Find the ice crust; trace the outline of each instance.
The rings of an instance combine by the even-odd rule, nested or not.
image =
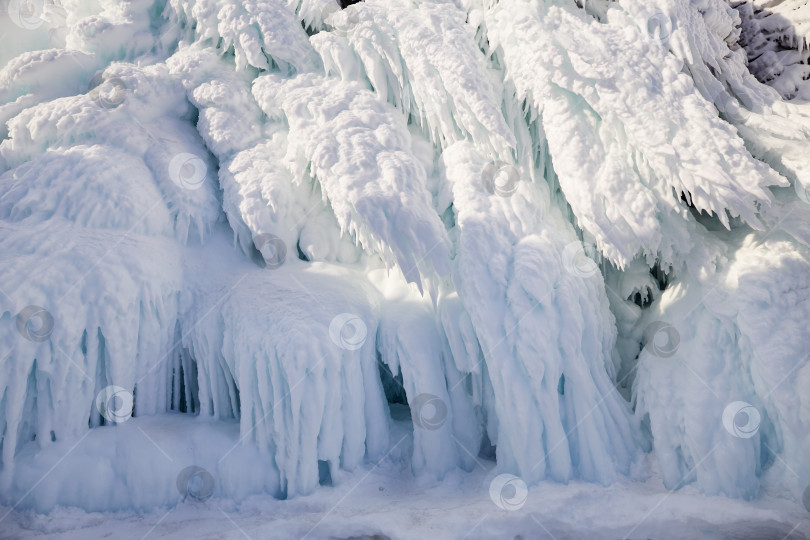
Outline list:
[[[134,396],[134,416],[160,432],[157,448],[178,449],[184,436],[200,447],[191,456],[218,478],[215,494],[238,499],[263,491],[282,498],[308,494],[365,464],[400,460],[419,481],[439,481],[453,470],[471,471],[482,456],[527,482],[584,480],[606,485],[624,477],[645,479],[644,452],[652,452],[668,489],[693,483],[706,494],[756,498],[766,477],[793,498],[810,482],[810,368],[806,322],[810,317],[810,89],[805,68],[810,19],[803,3],[659,0],[606,2],[555,0],[366,0],[342,10],[327,0],[172,0],[63,2],[26,28],[4,20],[12,44],[0,58],[0,377],[0,503],[47,511],[59,504],[94,510],[144,509],[177,501],[171,486],[179,464],[144,465],[162,457],[135,429],[112,423],[95,407],[98,394],[113,384]],[[103,467],[89,489],[35,487],[63,455],[71,467]],[[739,401],[756,408],[760,419],[752,437],[735,436],[724,422],[725,408]],[[411,408],[413,445],[403,452],[390,416],[392,406]],[[45,310],[54,323],[42,340],[38,336],[30,305]],[[664,326],[669,348],[659,348]]]

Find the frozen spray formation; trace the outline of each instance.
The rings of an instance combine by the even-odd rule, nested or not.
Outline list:
[[[333,0],[104,0],[96,3],[10,3],[3,27],[10,44],[0,52],[0,490],[0,503],[47,511],[59,503],[92,510],[141,509],[177,502],[176,478],[203,478],[198,496],[243,497],[263,491],[282,498],[307,494],[365,464],[401,460],[415,478],[434,482],[487,458],[528,484],[579,479],[606,485],[621,477],[646,478],[645,453],[651,452],[668,489],[694,482],[705,493],[754,499],[768,478],[796,498],[810,481],[810,336],[810,92],[807,45],[810,13],[802,1],[366,0],[343,9]],[[176,429],[154,434],[162,448],[192,447],[196,470],[162,457],[127,421],[132,417],[171,417]],[[391,411],[410,410],[412,429],[404,438]],[[78,490],[72,478],[91,467],[95,478]]]

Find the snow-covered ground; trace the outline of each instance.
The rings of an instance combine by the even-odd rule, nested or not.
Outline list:
[[[237,439],[236,425],[217,436],[178,415],[158,418],[136,418],[117,428],[98,429],[73,451],[85,455],[86,464],[68,459],[58,465],[36,490],[49,493],[63,489],[90,490],[99,485],[93,478],[102,473],[92,463],[113,459],[137,459],[129,454],[136,449],[139,462],[160,473],[172,503],[144,512],[89,513],[82,510],[58,508],[46,514],[3,510],[0,538],[61,538],[65,539],[112,538],[214,538],[285,539],[381,538],[404,539],[449,538],[627,539],[742,540],[797,540],[810,538],[810,514],[801,504],[766,492],[754,502],[707,496],[691,486],[675,491],[667,490],[654,472],[645,482],[621,481],[607,488],[574,480],[567,485],[542,481],[522,495],[513,487],[490,493],[496,474],[494,462],[478,459],[472,473],[453,472],[439,482],[415,480],[400,458],[412,450],[412,425],[395,406],[395,440],[382,460],[341,476],[334,486],[322,486],[314,494],[283,501],[266,495],[252,495],[238,502],[218,496],[219,484],[241,473],[222,466],[231,460],[243,462],[242,476],[255,477],[264,474],[258,457],[237,452],[219,461]],[[190,464],[200,464],[214,472],[216,489],[210,498],[181,497],[175,486],[176,472]],[[134,477],[114,490],[137,490],[139,478]]]

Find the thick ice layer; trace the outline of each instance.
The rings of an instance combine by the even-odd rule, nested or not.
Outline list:
[[[0,209],[4,263],[0,268],[3,294],[1,343],[7,352],[0,380],[0,421],[3,427],[2,483],[8,489],[13,473],[14,455],[25,443],[44,448],[57,442],[72,441],[103,420],[92,404],[101,389],[113,384],[138,394],[135,414],[153,414],[173,408],[171,383],[179,360],[173,348],[184,271],[178,250],[185,242],[200,242],[221,215],[213,184],[204,173],[192,190],[181,186],[184,176],[176,171],[176,155],[200,156],[197,166],[206,169],[212,165],[200,140],[187,121],[188,110],[179,85],[167,78],[165,68],[140,68],[118,64],[98,85],[127,89],[112,100],[96,92],[46,101],[22,111],[8,123],[9,138],[0,143],[2,162]],[[12,90],[23,81],[13,76],[5,87]],[[50,57],[59,64],[60,55]]]
[[[219,417],[241,416],[240,443],[258,446],[279,469],[278,491],[289,496],[310,492],[319,484],[318,460],[328,462],[331,468],[352,470],[366,458],[380,459],[388,440],[388,413],[377,369],[374,334],[378,323],[374,290],[353,273],[336,267],[291,261],[279,269],[267,270],[250,264],[218,283],[200,275],[198,279],[209,291],[185,311],[183,344],[198,364],[201,415]],[[358,333],[357,341],[342,342],[339,338],[349,322]],[[347,313],[354,318],[349,321],[335,318]]]
[[[807,146],[810,141],[810,106],[805,99],[783,101],[777,90],[759,82],[749,71],[746,65],[746,51],[738,45],[739,31],[735,29],[736,12],[723,0],[703,0],[698,11],[689,5],[678,2],[660,2],[660,15],[653,9],[642,9],[640,4],[629,2],[622,4],[638,25],[642,25],[653,16],[658,17],[671,32],[664,45],[688,68],[696,87],[705,99],[715,105],[721,118],[735,126],[753,156],[763,161],[790,180],[795,190],[806,203],[809,199],[806,194],[810,184],[810,166],[807,159]],[[793,83],[805,89],[810,88],[800,77],[793,77]]]
[[[222,0],[193,0],[189,1],[171,0],[167,5],[167,14],[172,22],[185,30],[186,37],[195,40],[209,42],[225,53],[232,48],[238,70],[249,66],[266,70],[275,65],[285,71],[307,71],[318,67],[318,58],[296,16],[281,0],[251,0],[244,2],[230,2]]]
[[[810,11],[806,3],[792,2],[745,2],[736,3],[735,7],[740,17],[740,38],[739,43],[746,51],[749,69],[757,79],[775,88],[786,99],[810,97],[806,89],[803,93],[801,88],[810,76],[810,68],[807,64],[810,54],[806,42],[806,36],[810,34]],[[805,23],[797,28],[794,24],[800,21]]]
[[[640,449],[652,447],[668,487],[694,481],[706,492],[756,497],[763,476],[783,495],[794,496],[810,479],[802,451],[810,444],[805,332],[810,234],[807,88],[790,43],[779,80],[768,86],[755,59],[759,22],[738,30],[736,10],[722,0],[631,2],[548,0],[365,2],[340,10],[327,0],[171,0],[159,11],[139,0],[86,5],[76,2],[25,21],[12,20],[10,51],[31,50],[0,69],[0,355],[0,489],[4,501],[14,505],[64,453],[86,441],[104,457],[104,471],[86,493],[73,489],[73,467],[42,483],[23,504],[46,510],[56,504],[137,509],[174,502],[172,459],[152,470],[126,457],[151,441],[129,427],[114,430],[94,402],[105,387],[115,384],[134,396],[135,427],[162,426],[153,441],[171,456],[185,435],[207,448],[194,456],[224,482],[217,494],[236,499],[261,490],[287,498],[343,481],[346,471],[388,459],[427,483],[475,467],[480,454],[527,481],[583,479],[603,483],[637,472]],[[730,406],[744,402],[760,415],[752,436],[745,437]],[[780,35],[807,35],[799,10],[777,25]],[[654,335],[673,318],[678,343],[662,350]],[[128,490],[101,502],[97,495],[125,484]],[[239,462],[261,461],[252,477]],[[784,14],[793,1],[770,6]],[[624,399],[635,395],[635,417]]]
[[[223,208],[239,244],[247,254],[269,234],[279,238],[291,249],[296,245],[309,260],[355,262],[360,255],[350,238],[342,236],[334,214],[323,199],[318,183],[308,178],[296,179],[289,165],[283,163],[289,130],[279,119],[267,120],[250,93],[250,79],[237,74],[209,48],[189,48],[174,55],[167,62],[174,72],[179,74],[188,91],[190,100],[198,109],[200,118],[196,127],[220,163],[219,178],[223,193]]]
[[[113,384],[133,390],[155,359],[165,359],[152,384],[139,387],[139,409],[147,413],[169,410],[171,403],[166,396],[173,359],[170,355],[182,278],[174,240],[118,231],[85,228],[58,218],[38,224],[2,224],[2,251],[8,258],[2,267],[3,297],[0,340],[7,354],[0,368],[0,420],[4,428],[1,480],[4,493],[13,472],[15,452],[27,442],[45,449],[56,441],[74,441],[88,430],[88,421],[97,426],[100,416],[93,409],[94,398],[105,387]],[[33,312],[28,306],[38,306]]]
[[[689,218],[678,202],[682,194],[693,207],[715,215],[728,227],[728,215],[741,217],[753,227],[759,227],[757,207],[769,205],[770,197],[764,187],[786,183],[768,167],[752,158],[731,127],[717,119],[714,109],[696,94],[692,82],[658,39],[630,25],[600,24],[575,8],[518,0],[499,3],[488,19],[490,44],[503,60],[508,78],[514,81],[518,99],[527,100],[540,118],[559,183],[581,227],[593,235],[604,255],[623,267],[640,251],[651,263],[658,257],[668,265],[680,260],[690,249],[686,222]]]
[[[498,418],[497,425],[489,425],[489,438],[497,447],[499,467],[531,481],[547,477],[563,482],[575,476],[605,483],[614,480],[617,470],[627,474],[637,451],[629,410],[612,384],[610,357],[615,338],[613,322],[595,264],[590,272],[579,272],[565,254],[583,247],[554,210],[538,216],[531,210],[540,206],[543,193],[528,181],[518,183],[518,190],[508,199],[488,193],[479,175],[486,163],[469,145],[458,144],[445,151],[442,164],[453,191],[459,236],[454,277],[460,297],[470,315],[482,353],[484,365],[475,364],[470,371],[478,373],[486,369],[495,401],[488,404],[488,416]]]
[[[765,241],[755,235],[737,239],[741,243],[718,273],[705,281],[687,280],[665,291],[645,320],[649,324],[636,381],[637,415],[648,415],[663,480],[672,489],[695,479],[707,493],[752,498],[759,494],[761,469],[772,464],[785,492],[799,494],[810,480],[810,474],[801,448],[807,448],[810,418],[808,396],[800,387],[807,384],[810,368],[807,357],[808,337],[790,322],[804,320],[810,307],[808,299],[808,250],[795,244],[780,233]]]
[[[464,358],[466,351],[452,351],[429,299],[421,296],[413,287],[408,287],[404,280],[388,279],[382,282],[384,299],[382,305],[378,348],[381,358],[393,375],[400,375],[402,383],[393,378],[390,384],[398,386],[405,395],[413,418],[413,444],[412,467],[414,474],[440,478],[447,472],[459,467],[469,470],[473,469],[481,444],[482,429],[463,377],[467,369],[454,364],[453,352]],[[379,281],[381,271],[373,274]]]
[[[415,6],[398,0],[393,2],[368,0],[333,15],[326,21],[343,40],[330,33],[319,35],[312,40],[324,59],[328,71],[332,68],[345,79],[354,74],[355,56],[360,59],[365,75],[379,96],[395,105],[420,126],[435,144],[444,146],[468,137],[483,147],[504,157],[515,144],[514,137],[506,125],[500,110],[500,86],[476,44],[473,28],[465,24],[465,13],[451,3],[427,1]]]
[[[9,180],[43,165],[45,173],[39,172],[33,183],[17,181],[14,190],[7,196],[11,204],[20,204],[9,217],[16,219],[34,211],[29,200],[17,199],[30,190],[30,197],[52,197],[53,201],[35,209],[44,213],[54,211],[49,206],[58,204],[69,219],[100,228],[115,227],[122,223],[135,228],[156,219],[150,212],[163,207],[169,211],[175,236],[183,243],[188,242],[191,234],[198,242],[221,215],[212,176],[215,166],[197,133],[188,122],[189,108],[179,83],[168,78],[166,67],[140,69],[132,65],[118,64],[107,70],[95,90],[83,95],[61,98],[26,109],[7,123],[9,138],[0,143],[0,170],[19,168],[4,174]],[[129,193],[132,213],[123,212],[102,195],[99,190]],[[110,164],[119,172],[118,183],[131,185],[107,186],[98,179]],[[99,198],[102,203],[83,209],[77,208],[87,198]],[[99,184],[94,190],[84,184],[87,177]],[[126,179],[120,177],[125,167],[132,168]],[[39,214],[31,220],[37,222],[48,216]],[[87,162],[80,162],[78,155],[87,156]],[[97,92],[111,92],[108,97]],[[41,192],[47,184],[49,193]],[[150,234],[158,232],[153,225]]]
[[[421,285],[421,276],[431,277],[448,275],[449,242],[441,222],[433,209],[423,166],[412,153],[410,137],[404,121],[395,110],[357,83],[347,83],[314,75],[300,75],[286,81],[275,74],[259,77],[254,85],[254,94],[263,110],[272,118],[283,115],[290,127],[289,143],[285,160],[291,163],[296,177],[301,178],[307,170],[316,177],[335,214],[342,231],[354,237],[365,249],[378,254],[390,265],[396,263],[407,279]]]
[[[120,425],[106,426],[87,431],[76,441],[61,440],[42,450],[32,443],[22,449],[17,458],[18,463],[14,485],[3,493],[3,503],[22,501],[21,505],[42,512],[50,512],[56,504],[81,507],[89,511],[148,510],[156,505],[172,507],[178,504],[194,505],[210,496],[227,498],[239,501],[254,493],[264,493],[278,481],[278,473],[273,464],[253,446],[239,444],[239,427],[237,422],[211,422],[203,418],[191,422],[185,415],[171,414],[153,417],[134,418]],[[186,483],[182,482],[182,473],[195,466],[196,477],[188,477]],[[49,470],[50,474],[43,478],[42,473]]]
[[[766,449],[769,453],[779,455],[775,468],[790,491],[798,495],[810,481],[810,466],[807,462],[806,450],[810,445],[810,398],[806,390],[810,381],[810,361],[806,352],[810,349],[807,332],[800,332],[796,322],[805,320],[810,310],[810,283],[807,275],[809,250],[779,233],[761,244],[749,238],[737,254],[729,272],[729,283],[739,289],[737,323],[743,336],[740,347],[751,348],[744,357],[750,362],[746,367],[751,373],[754,390],[761,400],[767,417],[773,422],[776,437]]]

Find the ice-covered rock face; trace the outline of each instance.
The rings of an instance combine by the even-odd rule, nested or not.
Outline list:
[[[739,14],[740,19],[739,44],[745,49],[751,72],[761,81],[774,87],[785,99],[808,98],[801,82],[810,78],[810,67],[808,63],[810,51],[807,46],[807,41],[810,34],[810,8],[806,2],[797,1],[777,2],[766,0],[753,2],[748,1],[732,3]],[[800,88],[804,93],[800,95]]]
[[[608,484],[623,476],[644,477],[644,451],[652,452],[665,485],[673,489],[694,481],[706,493],[755,498],[763,482],[797,498],[810,480],[810,367],[805,327],[810,313],[810,113],[800,40],[808,35],[807,10],[798,2],[500,0],[367,0],[342,7],[335,0],[12,2],[0,18],[10,44],[0,57],[0,503],[47,510],[60,503],[95,510],[148,507],[216,496],[238,500],[258,491],[289,498],[341,480],[343,472],[389,460],[425,482],[491,458],[516,486],[576,479]],[[82,473],[94,462],[98,472],[84,489]]]

